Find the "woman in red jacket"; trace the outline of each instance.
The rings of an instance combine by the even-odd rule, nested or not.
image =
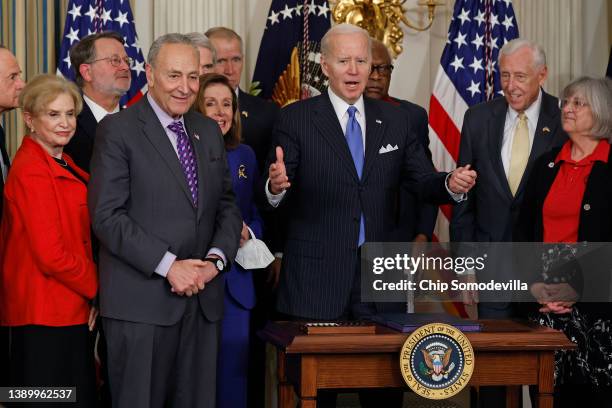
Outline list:
[[[79,169],[67,155],[62,154],[63,148],[74,134],[77,116],[83,106],[77,87],[70,82],[54,75],[39,75],[25,87],[20,96],[24,120],[31,133],[24,138],[11,167],[4,190],[4,210],[0,232],[0,325],[11,327],[11,351],[10,378],[13,386],[76,386],[77,404],[83,406],[95,406],[95,374],[88,330],[96,315],[90,303],[97,293],[97,272],[92,257],[90,222],[86,202],[88,175]]]

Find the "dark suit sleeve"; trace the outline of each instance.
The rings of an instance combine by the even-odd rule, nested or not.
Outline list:
[[[128,153],[125,145],[124,138],[129,137],[118,121],[108,118],[99,123],[91,164],[92,174],[89,185],[88,202],[94,232],[104,246],[109,249],[112,253],[144,274],[149,277],[154,273],[155,269],[170,246],[157,237],[147,233],[144,229],[130,218],[127,212],[130,196],[130,174]]]
[[[457,204],[453,209],[453,213],[450,226],[450,237],[452,242],[471,242],[475,241],[475,218],[474,214],[475,196],[478,187],[476,185],[468,194],[468,199]],[[457,166],[464,166],[467,164],[473,164],[472,138],[474,137],[471,127],[471,112],[469,109],[465,114],[461,136],[459,156]]]
[[[77,126],[77,131],[71,140],[64,148],[64,152],[68,154],[79,168],[89,173],[90,171],[90,160],[93,148],[91,140],[83,133],[83,129]]]
[[[538,178],[541,164],[541,160],[534,162],[534,167],[530,174],[525,187],[524,196],[520,207],[516,225],[513,231],[513,241],[518,242],[530,242],[541,241],[543,237],[537,237],[535,232],[536,220],[536,216],[538,211],[542,212],[542,208],[538,208],[538,190],[543,186],[539,186]]]
[[[281,110],[273,129],[272,147],[265,166],[260,188],[258,192],[261,200],[263,199],[265,206],[264,208],[271,209],[275,208],[268,203],[265,191],[265,185],[269,175],[269,166],[276,160],[275,153],[275,149],[278,145],[283,149],[285,168],[291,186],[286,192],[282,200],[277,208],[284,207],[289,199],[298,182],[295,178],[300,158],[300,153],[299,144],[296,137],[297,132],[291,128],[292,119],[289,110]]]
[[[264,226],[263,220],[259,213],[257,206],[255,204],[254,199],[250,204],[250,213],[249,220],[250,218],[249,226],[253,231],[255,235],[258,239],[262,239],[264,230],[263,226]],[[259,179],[260,179],[259,172],[255,158],[253,156],[253,161],[251,164],[251,172],[253,175],[253,188],[257,188],[260,184]]]
[[[424,234],[431,240],[437,216],[437,206],[419,201],[418,206],[418,215],[415,235],[420,234]],[[428,159],[433,165],[431,152],[429,148],[429,131],[427,114],[425,110],[419,107],[416,113],[414,127],[417,137],[423,148]]]
[[[405,133],[407,138],[403,161],[403,173],[402,188],[415,193],[420,201],[432,204],[442,204],[454,202],[452,198],[446,189],[445,180],[447,173],[440,172],[436,172],[432,164],[427,157],[424,148],[418,140],[414,132],[405,120]]]

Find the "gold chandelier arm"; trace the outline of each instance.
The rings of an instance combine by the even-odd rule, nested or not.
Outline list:
[[[402,28],[402,24],[409,28],[419,32],[427,31],[433,24],[436,7],[445,4],[439,0],[420,0],[417,5],[427,7],[427,22],[423,27],[411,22],[405,15],[404,7],[406,0],[328,0],[332,6],[332,15],[335,22],[344,22],[358,25],[367,30],[371,36],[383,42],[387,47],[394,58],[402,52],[402,39],[404,35]]]
[[[393,10],[394,14],[407,26],[417,31],[425,31],[429,29],[433,24],[435,7],[444,5],[444,3],[440,3],[435,0],[423,0],[418,3],[419,6],[426,6],[428,9],[428,23],[423,27],[419,27],[411,23],[403,13],[403,9],[398,12],[396,9]],[[403,5],[406,0],[402,0],[400,5]]]
[[[417,31],[425,31],[429,29],[432,25],[433,23],[433,11],[434,10],[430,9],[428,15],[428,23],[423,27],[419,27],[411,23],[403,14],[394,12],[395,15],[399,17],[402,22],[408,27]]]

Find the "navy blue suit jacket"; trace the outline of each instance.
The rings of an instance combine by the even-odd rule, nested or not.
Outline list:
[[[243,222],[249,226],[258,239],[262,239],[263,227],[263,222],[254,203],[254,190],[259,184],[259,173],[254,152],[249,146],[242,144],[236,148],[227,150],[228,167],[232,178],[233,189],[236,196],[236,202],[241,213]],[[224,274],[226,281],[226,291],[236,302],[246,309],[252,309],[255,305],[256,300],[253,279],[253,271],[242,268],[238,263],[234,262],[228,272]]]
[[[437,206],[419,201],[415,194],[403,189],[400,195],[399,212],[399,227],[397,233],[397,241],[410,241],[414,239],[417,234],[424,234],[431,239],[435,225],[438,210]],[[421,144],[429,160],[433,165],[431,153],[429,149],[429,130],[427,113],[424,108],[411,102],[394,98],[390,98],[392,103],[397,103],[400,108],[407,113],[409,123],[417,139]]]
[[[348,145],[327,93],[292,104],[282,110],[274,130],[274,142],[283,148],[288,177],[292,183],[280,205],[288,211],[287,230],[278,300],[279,311],[290,315],[325,319],[338,317],[347,309],[358,260],[357,245],[360,221],[360,214],[364,214],[366,241],[392,241],[397,227],[397,208],[400,189],[405,188],[418,193],[420,197],[439,202],[449,202],[451,198],[445,188],[445,173],[436,173],[411,129],[404,112],[388,103],[364,98],[366,127],[364,168],[361,181],[358,177]],[[380,152],[381,147],[389,145],[398,148],[387,152]]]

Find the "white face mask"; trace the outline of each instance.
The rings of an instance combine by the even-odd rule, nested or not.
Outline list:
[[[235,260],[239,265],[248,270],[253,269],[261,269],[266,267],[273,262],[274,258],[273,254],[269,250],[264,242],[256,238],[252,230],[247,226],[251,238],[241,247],[238,250]]]

